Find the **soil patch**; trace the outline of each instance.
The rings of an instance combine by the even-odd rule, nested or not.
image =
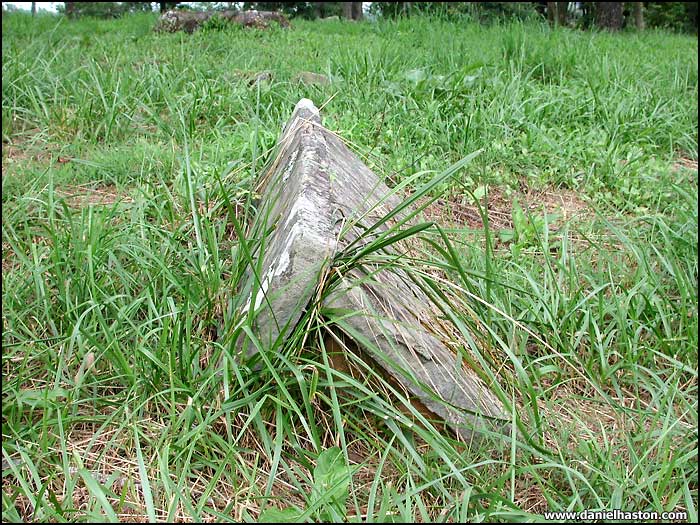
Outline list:
[[[92,205],[113,205],[119,202],[126,203],[133,203],[134,201],[132,197],[122,191],[117,190],[116,186],[112,185],[103,186],[98,188],[91,187],[88,183],[83,185],[71,185],[56,189],[56,194],[65,199],[69,207],[76,208],[80,208]]]
[[[489,188],[488,192],[481,200],[482,206],[487,213],[490,229],[513,229],[513,204],[516,199],[524,211],[536,215],[550,215],[550,223],[555,230],[557,223],[593,215],[592,211],[579,195],[572,190],[557,188],[547,188],[543,190],[530,190],[509,195],[499,188]],[[462,228],[483,229],[484,225],[479,209],[469,196],[451,196],[438,199],[426,208],[424,212],[425,218],[445,226]]]

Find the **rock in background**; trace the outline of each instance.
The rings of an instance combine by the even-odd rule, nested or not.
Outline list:
[[[269,28],[272,23],[277,23],[284,28],[291,27],[288,19],[283,15],[277,12],[249,10],[240,12],[234,11],[219,11],[199,12],[171,10],[162,15],[153,29],[157,32],[169,32],[184,31],[191,34],[213,17],[218,17],[226,23],[236,24],[241,26],[262,29]]]

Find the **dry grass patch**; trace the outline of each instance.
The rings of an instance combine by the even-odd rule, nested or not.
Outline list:
[[[61,186],[55,190],[58,196],[65,199],[68,206],[72,208],[80,208],[94,205],[110,206],[119,203],[133,203],[134,199],[126,192],[118,190],[115,185],[107,185],[96,188],[91,184]]]
[[[106,497],[121,521],[140,522],[147,520],[146,501],[142,485],[132,432],[126,427],[101,427],[95,423],[75,424],[66,437],[65,447],[68,457],[79,458],[80,466],[70,466],[67,473],[76,484],[69,494],[69,480],[65,478],[63,471],[58,472],[48,486],[63,507],[74,509],[77,518],[90,511],[88,504],[94,503],[94,499],[81,477],[80,470],[84,469],[106,492]],[[196,504],[199,496],[203,494],[213,473],[201,472],[192,469],[192,474],[199,474],[194,477],[190,476],[183,487],[182,498]],[[235,501],[235,489],[222,476],[204,508],[222,509],[231,501]],[[167,520],[172,502],[161,489],[154,493],[156,519]],[[158,421],[148,420],[139,425],[140,433],[149,428],[153,439],[165,429]],[[172,518],[177,522],[187,522],[192,521],[183,504],[179,503]],[[148,474],[151,486],[162,486],[159,481],[160,474],[150,467]],[[218,519],[204,510],[199,516],[206,522],[214,522]],[[176,475],[169,471],[171,486],[176,487],[179,481]],[[31,521],[31,508],[22,513],[24,520]],[[63,451],[54,445],[50,450],[60,457]],[[156,453],[144,448],[145,458]],[[25,508],[15,505],[18,510]],[[69,499],[70,505],[64,504]],[[145,441],[142,437],[142,448]]]
[[[698,163],[697,159],[693,159],[685,158],[681,157],[674,162],[673,169],[677,171],[684,168],[689,170],[698,171]]]
[[[2,156],[3,160],[2,175],[6,173],[7,165],[24,163],[33,161],[38,162],[49,162],[55,157],[59,163],[63,161],[63,157],[58,156],[58,151],[61,147],[57,144],[51,144],[47,141],[46,137],[39,128],[32,128],[13,136],[7,141],[3,141],[2,148]]]
[[[510,195],[500,188],[490,187],[486,195],[481,199],[481,203],[487,214],[490,228],[496,230],[513,228],[513,203],[517,199],[524,211],[536,215],[546,214],[550,216],[552,229],[556,229],[558,223],[565,222],[574,219],[592,218],[593,212],[577,192],[566,189],[549,187],[542,190],[529,189],[525,192],[516,192]],[[425,209],[424,214],[426,219],[448,227],[476,229],[483,229],[484,225],[479,209],[470,197],[465,195],[453,195],[437,199]]]
[[[2,242],[2,273],[8,272],[13,269],[18,267],[19,263],[16,259],[14,255],[14,251],[11,246],[9,242]]]
[[[549,427],[545,432],[545,441],[552,450],[556,450],[563,454],[570,453],[575,455],[577,449],[587,442],[594,442],[600,450],[615,449],[614,456],[618,462],[632,464],[629,447],[629,437],[639,435],[640,430],[646,435],[662,431],[663,417],[658,417],[653,410],[635,394],[629,393],[624,398],[616,400],[617,406],[611,404],[599,397],[595,398],[592,393],[584,394],[573,384],[562,384],[551,390],[551,395],[546,402],[539,400],[538,405],[543,421],[549,422]],[[564,433],[570,437],[564,451],[561,447],[562,442],[557,438]],[[680,418],[678,425],[685,427],[692,432],[692,425]],[[673,416],[675,420],[683,416],[677,409]]]

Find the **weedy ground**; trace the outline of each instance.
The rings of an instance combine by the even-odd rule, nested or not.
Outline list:
[[[2,456],[2,512],[4,521],[177,520],[519,521],[534,520],[545,510],[611,509],[686,512],[697,520],[698,177],[697,172],[698,86],[697,38],[652,31],[614,35],[552,29],[536,23],[485,26],[419,18],[375,23],[295,22],[293,29],[204,31],[193,34],[152,34],[155,15],[132,16],[111,22],[3,13],[2,104]],[[326,350],[328,315],[310,311],[289,341],[269,350],[262,370],[252,371],[234,360],[236,340],[250,332],[235,289],[247,263],[243,226],[252,214],[251,183],[264,167],[282,125],[301,96],[323,107],[324,124],[344,139],[390,186],[411,179],[409,192],[424,188],[425,217],[442,226],[420,232],[428,247],[419,266],[427,282],[452,289],[448,311],[493,381],[492,388],[511,409],[515,433],[464,444],[426,422],[417,426],[382,389],[329,368]],[[328,76],[331,83],[311,86],[294,79],[303,70]],[[451,178],[435,176],[479,149],[481,153]],[[263,70],[272,78],[250,82]]]

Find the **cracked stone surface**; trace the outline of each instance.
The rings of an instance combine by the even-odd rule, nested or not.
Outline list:
[[[259,282],[250,271],[242,292],[249,296],[244,311],[252,308],[257,312],[254,327],[263,349],[271,347],[277,337],[286,337],[298,322],[305,308],[318,291],[320,277],[329,266],[333,256],[351,246],[362,246],[387,229],[392,221],[369,234],[365,231],[402,202],[335,134],[323,128],[319,112],[310,100],[302,99],[297,105],[280,138],[275,158],[263,173],[256,188],[262,199],[251,232],[254,238],[267,230],[262,260],[257,258]],[[326,311],[344,314],[336,326],[349,337],[386,373],[448,424],[460,437],[468,438],[484,428],[503,428],[502,421],[507,419],[501,404],[457,349],[467,347],[465,342],[457,340],[410,272],[395,267],[387,268],[366,260],[340,275],[336,271],[322,306]],[[251,345],[247,355],[252,356],[258,349]],[[388,247],[383,255],[396,254]]]

